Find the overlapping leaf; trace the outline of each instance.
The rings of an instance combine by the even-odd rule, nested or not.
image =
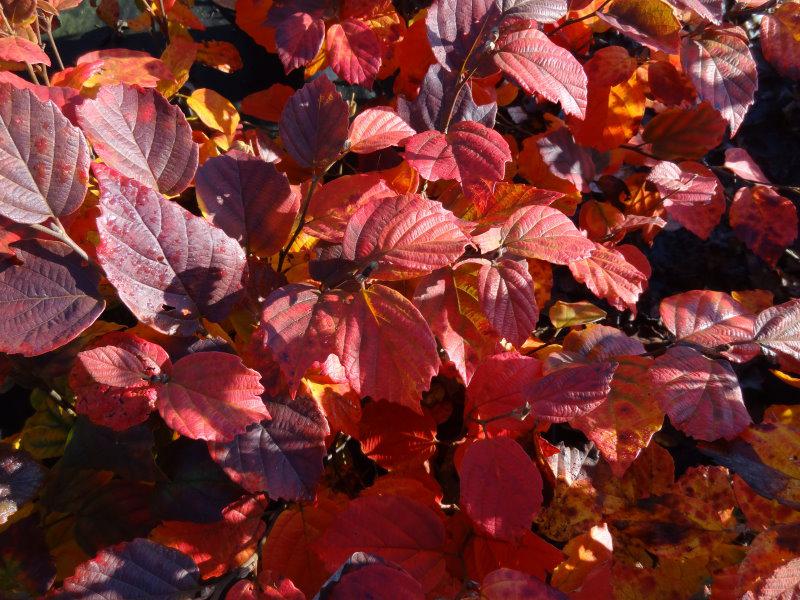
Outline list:
[[[762,311],[755,320],[755,339],[765,353],[770,356],[777,357],[779,361],[786,364],[796,371],[800,365],[800,300],[795,299]]]
[[[329,62],[334,72],[349,83],[371,87],[381,65],[381,45],[374,31],[366,24],[359,20],[350,18],[338,23],[333,24],[327,29],[326,38],[326,48]]]
[[[597,296],[604,299],[617,309],[636,311],[636,304],[640,296],[646,288],[651,271],[647,258],[634,246],[622,246],[615,248],[610,248],[597,244],[590,257],[569,263],[569,268],[575,279],[583,283]]]
[[[609,361],[584,365],[566,366],[551,372],[522,389],[531,406],[533,414],[546,421],[563,422],[590,412],[598,407],[608,396],[613,375],[618,363]]]
[[[361,154],[365,154],[400,144],[404,140],[416,133],[395,111],[385,107],[379,107],[365,110],[357,115],[350,126],[348,138],[350,143],[350,151]]]
[[[729,214],[730,223],[736,235],[756,254],[771,266],[775,266],[786,248],[798,237],[798,219],[797,210],[793,202],[779,194],[771,187],[757,185],[752,188],[741,187],[734,197]]]
[[[587,239],[563,213],[549,206],[534,205],[521,208],[510,215],[501,229],[502,245],[513,253],[524,257],[540,259],[557,264],[566,264],[588,257],[594,249],[594,243]]]

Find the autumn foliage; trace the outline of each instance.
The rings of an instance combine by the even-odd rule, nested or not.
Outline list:
[[[80,3],[3,0],[0,88],[0,378],[8,397],[25,393],[25,422],[0,442],[0,594],[3,598],[300,600],[305,599],[787,599],[800,597],[800,469],[800,301],[797,283],[798,188],[769,178],[740,134],[764,93],[765,80],[795,91],[800,77],[800,1],[648,0],[436,0],[423,7],[386,0],[242,0],[222,2],[240,29],[278,59],[288,78],[231,102],[224,89],[196,88],[189,74],[195,63],[227,73],[248,69],[235,44],[193,36],[204,27],[188,0],[144,2],[130,28],[151,31],[162,54],[105,47],[63,65],[51,35],[60,14]],[[728,285],[671,276],[697,267],[669,238],[719,245],[752,276]],[[101,1],[97,14],[113,23],[113,3]]]

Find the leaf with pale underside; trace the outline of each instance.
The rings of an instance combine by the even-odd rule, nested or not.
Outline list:
[[[519,346],[531,335],[537,324],[539,313],[534,294],[534,283],[529,271],[527,262],[519,259],[504,258],[494,262],[482,259],[477,261],[480,266],[478,273],[478,294],[482,310],[498,335],[515,345]]]
[[[774,357],[796,371],[800,371],[800,299],[794,299],[785,303],[771,307],[758,314],[755,323],[755,340],[761,347],[763,352],[769,356]]]
[[[0,85],[0,215],[21,223],[41,223],[52,217],[60,217],[73,213],[83,202],[88,186],[88,171],[90,160],[89,147],[81,131],[72,125],[53,102],[43,102],[31,91],[7,85]]]
[[[608,361],[583,365],[566,366],[551,372],[526,387],[523,391],[532,409],[533,414],[544,421],[564,422],[595,410],[609,395],[611,379],[619,363]]]
[[[622,310],[628,309],[635,313],[637,300],[647,287],[651,270],[646,258],[635,246],[620,246],[616,248],[609,248],[598,244],[588,258],[569,263],[570,270],[576,280],[586,285],[588,289],[597,296],[604,299],[617,309]]]
[[[397,145],[417,132],[392,109],[387,107],[367,108],[356,116],[350,126],[348,138],[350,143],[350,151],[360,154],[366,154]]]

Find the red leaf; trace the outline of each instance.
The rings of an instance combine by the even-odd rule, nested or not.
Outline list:
[[[492,435],[502,435],[528,429],[529,425],[510,414],[517,410],[521,415],[527,400],[526,389],[542,377],[542,363],[537,359],[519,354],[515,351],[499,354],[486,358],[479,364],[466,390],[466,399],[464,411],[466,420],[476,422],[486,421],[486,431]],[[497,418],[507,414],[507,418]]]
[[[196,523],[188,521],[165,521],[153,530],[150,536],[153,540],[178,551],[192,558],[198,566],[201,576],[205,579],[223,575],[228,571],[238,568],[256,551],[258,542],[266,530],[266,526],[262,519],[268,504],[263,498],[246,497],[226,507],[222,512],[222,520],[214,523]]]
[[[67,598],[82,599],[95,597],[112,598],[178,598],[190,595],[198,588],[200,576],[198,568],[192,559],[178,551],[145,539],[135,540],[100,550],[97,556],[79,565],[74,574],[64,580],[63,589]]]
[[[321,49],[325,36],[325,24],[323,20],[304,12],[297,12],[280,21],[279,26],[275,27],[275,41],[277,45],[278,55],[287,73],[296,68],[305,66],[315,58]]]
[[[263,90],[258,91],[248,95],[243,98],[241,104],[241,112],[245,114],[253,116],[263,120],[277,123],[280,119],[280,115],[286,103],[294,93],[294,88],[284,84],[276,83]]]
[[[534,415],[545,421],[564,422],[592,411],[604,401],[610,392],[610,383],[617,366],[617,362],[601,362],[585,365],[567,366],[554,371],[526,386],[523,391],[529,400]]]
[[[168,426],[180,434],[193,439],[222,442],[230,441],[253,423],[270,417],[268,411],[260,397],[264,390],[259,381],[261,377],[259,373],[244,366],[238,356],[222,352],[199,352],[182,357],[173,366],[167,384],[157,383],[159,397],[158,410]]]
[[[79,124],[91,142],[94,149],[107,165],[120,173],[167,195],[178,194],[188,186],[194,176],[198,162],[198,147],[192,140],[191,129],[179,107],[171,105],[155,90],[122,85],[102,86],[95,99],[87,99],[77,109]]]
[[[484,260],[476,261],[481,265],[478,273],[478,295],[482,310],[497,334],[518,347],[531,335],[537,324],[539,313],[534,294],[534,284],[526,261],[505,258],[494,262]]]
[[[408,279],[429,273],[437,269],[451,264],[460,257],[470,240],[463,230],[465,224],[439,203],[416,195],[411,194],[392,198],[376,198],[363,206],[350,218],[343,240],[343,256],[364,266],[375,260],[378,267],[370,272],[370,278],[384,280]]]
[[[685,36],[681,44],[681,60],[684,70],[692,80],[700,98],[709,102],[730,124],[732,137],[736,134],[748,110],[753,103],[758,83],[756,64],[749,48],[748,36],[741,28],[733,26],[716,28],[706,28],[700,36]]]
[[[567,596],[553,587],[549,586],[541,580],[533,576],[523,572],[505,568],[501,568],[489,573],[484,579],[481,585],[481,599],[486,600],[501,600],[515,598],[529,598],[539,600],[566,600]]]
[[[436,423],[429,415],[421,415],[403,406],[385,402],[371,402],[365,406],[359,426],[360,432],[359,439],[364,453],[383,467],[390,470],[407,465],[418,465],[423,463],[433,455],[436,449]]]
[[[405,158],[420,174],[423,178],[434,181],[445,179],[453,179],[465,184],[482,180],[499,181],[505,176],[505,164],[513,159],[507,141],[496,131],[476,122],[464,121],[452,125],[446,134],[435,131],[422,132],[408,139],[406,143]]]
[[[575,143],[573,136],[568,128],[561,126],[540,137],[534,138],[542,160],[552,174],[571,183],[574,187],[585,192],[589,192],[589,183],[595,179],[595,166],[590,151]]]
[[[360,154],[366,154],[397,145],[417,132],[409,125],[393,110],[387,107],[367,108],[356,116],[350,126],[349,133],[350,151]]]
[[[793,371],[800,372],[800,299],[795,299],[782,304],[768,308],[758,315],[755,322],[755,339],[766,355],[773,357],[777,357],[780,362],[787,365]]]
[[[92,422],[118,431],[122,431],[145,421],[156,405],[157,391],[150,378],[160,376],[163,369],[172,367],[166,351],[158,345],[126,332],[113,332],[95,340],[83,351],[78,354],[70,374],[70,386],[76,396],[76,412],[87,415]]]
[[[328,425],[323,414],[311,398],[300,397],[288,403],[266,402],[272,420],[251,425],[246,431],[225,444],[215,443],[209,444],[210,455],[225,471],[232,480],[252,493],[267,492],[271,498],[291,501],[314,500],[315,490],[323,471],[323,460],[326,448],[325,439],[329,432]]]
[[[274,165],[243,153],[233,152],[226,155],[208,159],[197,172],[196,181],[197,200],[206,217],[231,237],[243,244],[251,253],[266,257],[278,252],[287,241],[300,205],[300,195],[291,187],[285,174],[278,172]]]
[[[725,135],[726,122],[716,110],[707,102],[703,102],[691,108],[673,108],[665,110],[657,115],[647,124],[642,133],[642,138],[651,145],[650,150],[656,157],[671,160],[686,158],[694,159],[702,157],[709,151],[719,145]]]
[[[338,157],[346,142],[349,123],[349,108],[333,84],[326,76],[322,75],[308,83],[291,97],[284,108],[279,123],[280,137],[288,153],[300,165],[318,172],[323,170]]]
[[[51,217],[60,217],[73,213],[82,203],[88,187],[89,147],[81,132],[70,124],[54,103],[40,101],[30,90],[1,85],[0,90],[0,180],[0,215],[21,223],[40,223]]]
[[[781,76],[795,80],[800,80],[800,63],[795,48],[800,19],[800,7],[793,2],[780,4],[772,14],[766,14],[761,22],[760,37],[761,46],[764,57]]]
[[[24,38],[17,36],[0,38],[0,60],[33,64],[43,64],[47,66],[51,65],[50,59],[40,46]]]
[[[615,328],[603,325],[590,324],[584,330],[573,330],[565,338],[562,345],[565,351],[576,353],[588,361],[608,361],[618,357],[645,354],[645,347],[639,339],[629,337],[619,330]]]
[[[105,303],[99,296],[97,287],[99,278],[95,271],[80,266],[76,255],[67,245],[60,242],[30,239],[16,242],[11,246],[15,257],[0,256],[0,352],[30,356],[43,354],[70,342],[95,322],[105,308]]]
[[[693,349],[685,346],[674,346],[657,359],[649,371],[657,400],[675,427],[699,440],[712,441],[720,438],[731,439],[735,437],[751,423],[735,373],[727,361],[709,359]]]
[[[326,35],[326,47],[328,60],[333,71],[348,83],[367,87],[371,87],[380,68],[381,64],[382,47],[374,31],[366,24],[359,20],[350,18],[329,26]]]
[[[647,287],[649,277],[651,273],[649,263],[643,254],[635,246],[620,246],[615,249],[606,247],[598,244],[588,258],[569,263],[570,271],[577,281],[585,284],[590,291],[619,310],[630,309],[635,315],[638,298]]]
[[[97,221],[100,243],[97,248],[98,261],[122,300],[141,321],[164,333],[187,336],[198,330],[201,316],[216,321],[224,319],[242,289],[241,281],[245,263],[244,251],[237,243],[202,218],[194,216],[176,203],[165,200],[160,194],[97,163],[94,168],[99,184],[101,214]]]
[[[495,64],[512,80],[530,94],[537,93],[554,102],[560,102],[565,113],[585,118],[587,104],[587,78],[582,66],[570,52],[552,42],[546,34],[536,28],[536,24],[530,21],[520,19],[504,25],[501,29],[493,58]]]
[[[798,221],[797,210],[793,202],[779,194],[771,187],[757,185],[752,188],[743,187],[738,190],[730,207],[729,220],[736,236],[769,265],[775,267],[781,256],[798,236]]]
[[[320,597],[331,598],[381,598],[389,589],[393,599],[402,600],[424,600],[425,595],[419,582],[412,577],[404,570],[393,563],[386,563],[376,556],[359,552],[353,554],[331,577],[320,591]]]
[[[530,458],[516,441],[506,437],[498,437],[476,441],[468,447],[458,468],[460,483],[460,502],[466,513],[476,524],[480,530],[495,538],[510,541],[521,538],[524,533],[529,530],[534,517],[542,506],[542,477]]]
[[[539,205],[533,205],[518,209],[507,220],[501,230],[502,245],[512,253],[525,257],[538,259],[557,264],[565,265],[577,260],[588,258],[596,246],[593,241],[587,239],[563,213],[552,207]]]
[[[397,563],[422,584],[426,591],[432,590],[444,576],[445,566],[443,551],[445,540],[445,527],[438,513],[431,508],[415,500],[400,496],[364,496],[351,501],[344,511],[338,514],[317,545],[318,550],[328,568],[334,570],[354,552],[368,552]]]

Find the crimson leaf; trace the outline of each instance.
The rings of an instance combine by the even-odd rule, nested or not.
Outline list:
[[[595,244],[586,238],[564,214],[552,207],[540,205],[531,205],[517,210],[509,216],[501,230],[502,246],[517,255],[564,265],[576,260],[587,258],[595,248]]]

